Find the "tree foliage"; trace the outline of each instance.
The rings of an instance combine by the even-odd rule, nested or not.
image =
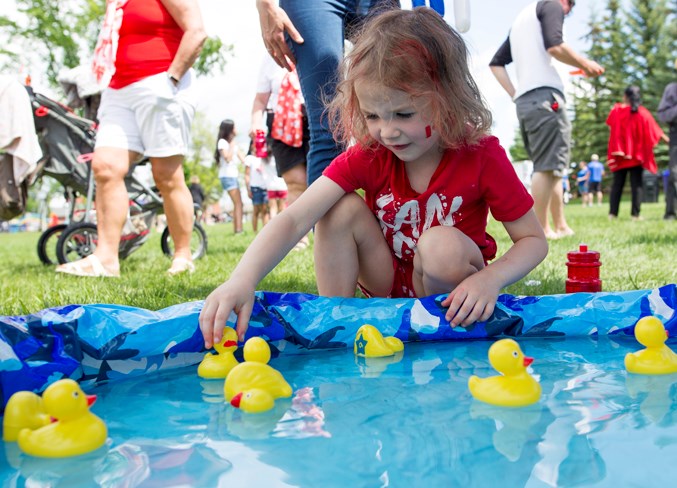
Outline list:
[[[624,88],[632,84],[640,86],[642,93],[642,104],[654,114],[664,89],[668,82],[675,79],[674,61],[677,56],[677,0],[632,0],[628,3],[617,0],[606,0],[601,12],[593,11],[589,20],[586,38],[590,46],[584,55],[596,61],[605,68],[605,74],[596,78],[580,78],[574,82],[573,93],[566,94],[572,109],[572,161],[588,160],[591,154],[596,153],[603,157],[606,153],[608,134],[606,118],[614,103],[622,101]],[[667,164],[667,146],[659,143],[655,151],[657,162],[661,168]],[[515,144],[522,144],[516,137]]]
[[[4,71],[16,71],[21,64],[45,64],[48,82],[54,86],[58,86],[57,75],[62,68],[72,68],[89,61],[95,45],[105,8],[105,0],[16,0],[17,10],[13,17],[0,16],[0,31],[10,41],[0,48],[0,68]],[[199,74],[209,74],[222,73],[232,49],[232,45],[224,45],[220,39],[213,37],[208,39],[194,67]]]
[[[215,162],[213,157],[216,146],[216,129],[203,113],[196,112],[191,128],[191,146],[184,165],[184,172],[188,181],[191,176],[198,176],[203,187],[205,194],[209,203],[216,201],[220,198],[223,192],[222,187],[214,167]]]

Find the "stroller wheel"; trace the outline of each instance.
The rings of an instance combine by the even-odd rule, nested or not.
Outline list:
[[[193,228],[190,246],[193,260],[199,259],[205,255],[207,251],[208,242],[206,232],[198,222],[195,222]],[[174,256],[174,249],[173,242],[170,235],[168,226],[166,227],[162,233],[161,242],[161,247],[164,254],[170,257]]]
[[[43,264],[50,265],[54,265],[58,263],[58,259],[56,253],[56,247],[58,239],[64,230],[68,227],[67,224],[57,224],[46,229],[40,236],[37,246],[38,257]]]
[[[61,233],[56,246],[57,259],[60,264],[75,261],[83,258],[93,253],[96,248],[98,240],[97,226],[92,223],[78,223],[68,227]]]

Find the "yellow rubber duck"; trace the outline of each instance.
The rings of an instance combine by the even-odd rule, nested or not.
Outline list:
[[[3,440],[6,442],[16,442],[20,431],[24,429],[34,430],[49,424],[51,421],[50,417],[45,410],[42,399],[39,395],[29,391],[20,391],[13,394],[8,401],[6,405],[3,421]]]
[[[354,354],[360,357],[383,357],[392,356],[398,352],[403,351],[404,346],[401,340],[396,337],[392,336],[384,338],[380,331],[375,327],[369,324],[365,324],[358,329],[354,345]]]
[[[289,398],[292,394],[292,389],[280,373],[267,364],[256,360],[246,359],[251,356],[251,352],[243,362],[235,366],[228,375],[224,384],[224,392],[226,400],[236,407],[248,413],[258,413],[273,409],[276,398]],[[247,343],[253,339],[261,339],[254,341],[253,349],[257,352],[253,355],[258,359],[270,357],[270,348],[261,338],[251,338],[245,345],[245,353],[253,348],[247,348]],[[260,350],[262,346],[262,340],[268,352]]]
[[[267,342],[262,337],[252,337],[246,341],[243,350],[243,354],[245,361],[252,361],[266,364],[270,361],[271,353],[270,348]]]
[[[232,327],[225,327],[222,339],[219,343],[214,345],[217,354],[207,353],[199,365],[197,370],[198,376],[208,379],[224,379],[228,374],[238,363],[234,355],[237,348],[237,333]]]
[[[502,339],[491,345],[488,354],[490,364],[502,375],[482,379],[474,375],[469,378],[468,385],[472,396],[478,400],[491,404],[501,406],[516,407],[529,405],[538,401],[541,394],[541,386],[525,369],[533,362],[533,358],[524,356],[518,343],[511,339]]]
[[[18,433],[18,447],[26,454],[37,457],[58,458],[81,455],[97,449],[105,443],[107,436],[107,428],[103,421],[89,411],[89,407],[97,397],[85,395],[76,381],[69,379],[63,379],[52,384],[44,391],[42,398],[47,414],[57,420],[36,430],[24,429]]]
[[[668,337],[668,333],[663,324],[657,317],[649,316],[641,319],[636,323],[634,332],[637,340],[647,348],[633,353],[628,353],[625,357],[625,366],[628,372],[638,374],[657,375],[668,374],[677,372],[677,356],[665,343]]]

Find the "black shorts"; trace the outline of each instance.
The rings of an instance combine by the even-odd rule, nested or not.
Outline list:
[[[592,182],[589,182],[589,191],[592,192],[597,192],[601,191],[601,182],[596,181],[594,182],[590,181]]]
[[[309,132],[308,121],[306,113],[305,106],[303,106],[303,123],[302,121],[303,132],[302,147],[296,147],[290,146],[281,141],[269,137],[269,141],[271,146],[273,155],[275,159],[278,176],[282,176],[283,174],[299,164],[307,164],[307,156],[309,148],[309,141],[310,137]],[[268,134],[272,134],[272,128],[274,113],[270,110],[267,114],[267,120]]]

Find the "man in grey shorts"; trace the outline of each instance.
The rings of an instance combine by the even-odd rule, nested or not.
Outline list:
[[[605,71],[601,66],[575,52],[563,39],[563,20],[574,6],[575,0],[537,0],[522,10],[512,25],[508,39],[501,45],[490,63],[492,72],[502,86],[515,102],[520,127],[526,150],[534,165],[531,190],[534,201],[534,209],[547,237],[553,239],[570,235],[574,233],[567,223],[564,214],[561,178],[570,158],[571,125],[567,117],[563,83],[552,62],[552,58],[580,69],[589,77],[599,76]],[[505,66],[515,61],[516,81],[514,86]],[[551,229],[548,219],[549,208],[553,219],[553,226]]]

